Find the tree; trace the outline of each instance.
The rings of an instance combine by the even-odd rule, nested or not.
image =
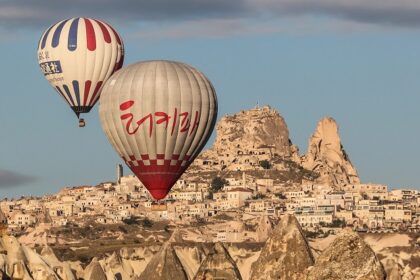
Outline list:
[[[330,225],[330,227],[335,228],[342,228],[346,226],[346,222],[343,220],[339,219],[335,219]]]
[[[280,199],[287,199],[287,197],[282,193],[275,193],[275,196],[279,198]]]
[[[128,218],[126,218],[122,220],[123,222],[124,223],[128,225],[135,225],[140,224],[140,222],[137,217],[132,216]]]
[[[264,169],[266,169],[266,170],[271,168],[271,165],[269,161],[267,160],[263,160],[259,162],[260,166]]]
[[[220,191],[224,186],[229,184],[227,180],[217,176],[212,179],[211,185],[210,192],[213,193]]]
[[[261,193],[257,193],[256,195],[251,198],[254,199],[262,199],[266,198],[266,195],[265,195]]]

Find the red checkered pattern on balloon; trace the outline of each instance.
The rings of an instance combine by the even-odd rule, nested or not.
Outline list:
[[[181,160],[179,155],[174,155],[169,159],[165,159],[165,154],[157,154],[155,159],[150,158],[148,154],[143,154],[138,159],[134,155],[130,155],[129,158],[123,157],[124,160],[129,167],[133,169],[141,169],[143,173],[152,172],[170,172],[177,173],[184,169],[188,167],[189,159],[190,161],[190,155],[185,155]]]

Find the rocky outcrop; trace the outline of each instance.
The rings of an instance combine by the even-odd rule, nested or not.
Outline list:
[[[140,276],[139,280],[160,280],[164,279],[177,280],[188,280],[188,277],[174,249],[168,241],[161,249],[158,254],[155,255],[146,267],[142,274]]]
[[[195,280],[225,279],[234,280],[242,280],[240,273],[235,263],[224,246],[220,243],[216,243],[207,256],[201,265],[194,279]]]
[[[308,280],[385,280],[385,273],[383,267],[371,248],[355,233],[350,230],[345,230],[337,236],[337,237],[319,256],[314,266],[308,271]]]
[[[287,215],[282,218],[280,222],[274,229],[262,250],[258,259],[252,266],[250,280],[272,280],[276,279],[287,280],[299,280],[304,278],[305,271],[308,267],[313,265],[313,257],[308,244],[304,236],[301,228],[296,218],[291,215]]]
[[[282,116],[275,110],[267,106],[260,108],[258,107],[232,115],[226,115],[219,121],[216,127],[217,134],[216,139],[211,149],[205,152],[200,156],[200,160],[218,163],[213,168],[220,168],[230,170],[237,170],[239,167],[241,170],[254,169],[259,166],[259,161],[264,160],[268,160],[274,157],[293,158],[293,153],[297,153],[298,149],[292,145],[289,139],[289,132],[286,124]]]
[[[45,249],[41,255],[37,253],[32,249],[27,246],[20,244],[18,240],[12,236],[4,235],[0,237],[0,242],[2,254],[0,254],[0,279],[10,279],[39,280],[54,280],[58,279],[67,280],[74,280],[75,278],[67,264],[62,264],[55,256],[51,249]]]
[[[43,247],[40,254],[25,245],[21,245],[15,237],[4,235],[0,239],[0,279],[33,280],[73,280],[77,279],[90,280],[135,280],[164,280],[241,279],[260,280],[264,279],[341,280],[374,280],[385,279],[385,273],[378,259],[370,247],[353,232],[346,230],[331,241],[329,246],[324,246],[315,264],[307,242],[295,217],[288,215],[282,217],[279,223],[271,232],[263,248],[261,243],[239,243],[228,246],[218,243],[211,247],[209,243],[197,243],[167,242],[162,246],[154,245],[132,248],[124,248],[100,259],[94,258],[85,269],[80,266],[80,262],[60,261],[49,246]],[[406,247],[412,255],[410,264],[410,254],[400,254],[405,258],[399,259],[392,255],[381,255],[389,280],[400,280],[417,279],[419,274],[416,248]],[[259,223],[269,224],[269,219],[262,219]]]
[[[225,246],[236,265],[241,275],[244,280],[248,280],[250,276],[252,263],[256,261],[260,255],[261,249],[260,245],[252,244],[251,247],[249,243],[237,243],[235,244],[229,244],[229,246]]]
[[[154,246],[149,246],[134,248],[122,248],[119,253],[120,257],[121,257],[121,261],[127,273],[131,273],[131,271],[138,276],[144,271],[146,267],[149,263],[156,255],[162,247],[153,245]]]
[[[133,269],[129,263],[123,261],[121,257],[118,252],[113,252],[111,256],[100,262],[108,279],[133,279],[134,277],[134,273]]]
[[[270,168],[273,173],[265,176],[278,180],[301,183],[303,180],[320,184],[340,187],[346,184],[356,184],[361,182],[358,175],[342,145],[338,130],[338,126],[333,118],[325,118],[320,121],[314,133],[310,138],[307,154],[300,158],[298,147],[290,141],[288,128],[284,119],[277,111],[268,106],[258,107],[231,115],[224,116],[218,123],[216,127],[217,132],[215,141],[212,147],[201,154],[194,162],[187,172],[192,176],[209,171],[259,171]]]
[[[61,262],[56,256],[53,251],[50,247],[46,245],[41,251],[41,255],[42,257],[49,265],[60,278],[60,279],[65,280],[75,280],[76,278],[73,273],[69,263],[65,262]]]
[[[388,280],[402,280],[400,267],[399,266],[397,262],[393,259],[386,259],[384,265],[384,270],[386,271],[387,279]]]
[[[217,125],[217,136],[213,148],[218,154],[232,153],[256,149],[261,146],[266,146],[271,148],[273,153],[276,153],[282,156],[290,156],[289,132],[286,123],[281,115],[276,111],[266,106],[261,108],[256,108],[238,113],[233,115],[227,115],[222,118]]]
[[[338,126],[335,120],[331,116],[320,120],[314,133],[309,140],[308,151],[302,158],[302,166],[307,169],[315,172],[320,175],[317,179],[318,183],[337,186],[345,184],[356,184],[361,182],[358,175],[342,145],[338,130]]]
[[[86,267],[84,275],[84,280],[107,280],[106,274],[105,273],[102,267],[96,258],[95,257],[87,267]]]
[[[270,220],[267,215],[264,215],[259,218],[257,229],[256,232],[257,238],[256,242],[264,242],[268,239],[270,234],[271,234],[273,228]]]
[[[6,252],[5,263],[5,273],[13,279],[32,279],[27,269],[26,264],[28,261],[22,247],[15,237],[9,236],[4,234],[1,239],[2,246]]]
[[[175,251],[184,269],[184,270],[187,274],[189,280],[193,279],[197,272],[205,256],[203,249],[199,246],[174,246]]]

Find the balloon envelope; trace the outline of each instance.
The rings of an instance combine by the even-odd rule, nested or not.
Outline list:
[[[61,21],[53,25],[44,32],[40,39],[38,46],[38,58],[39,64],[44,75],[51,85],[65,100],[70,106],[77,116],[81,113],[85,113],[89,112],[99,98],[101,89],[104,83],[114,72],[122,67],[124,55],[124,50],[121,38],[113,28],[106,23],[99,20],[88,18],[73,18]]]
[[[202,149],[213,131],[217,115],[217,100],[215,91],[211,83],[202,73],[190,66],[179,62],[163,61],[148,61],[130,65],[115,73],[105,84],[100,98],[99,113],[103,129],[112,145],[130,168],[150,192],[155,199],[161,199],[165,197],[173,185],[196,157]]]

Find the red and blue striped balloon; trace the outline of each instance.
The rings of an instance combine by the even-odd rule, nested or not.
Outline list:
[[[124,58],[124,47],[120,35],[109,24],[96,19],[79,17],[61,21],[53,25],[46,30],[41,37],[38,46],[38,58],[39,64],[44,75],[51,85],[64,99],[67,102],[78,117],[82,113],[88,113],[95,104],[99,98],[102,86],[107,79],[116,71],[122,67]]]

